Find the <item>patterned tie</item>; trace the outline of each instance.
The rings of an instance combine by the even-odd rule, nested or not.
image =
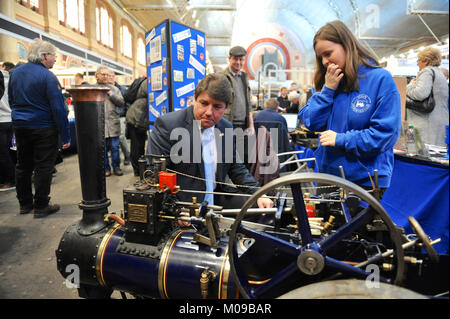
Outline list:
[[[214,192],[215,176],[215,162],[214,158],[215,154],[214,150],[215,150],[214,146],[215,141],[214,140],[214,128],[208,128],[203,131],[202,136],[202,155],[205,172],[205,176],[206,192]],[[204,200],[208,201],[208,205],[214,205],[214,198],[213,194],[205,194]]]

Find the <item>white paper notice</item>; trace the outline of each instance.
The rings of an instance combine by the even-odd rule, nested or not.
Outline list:
[[[147,34],[146,41],[146,46],[150,41],[155,35],[155,30],[154,27],[148,35]]]
[[[191,35],[190,29],[186,29],[186,30],[179,32],[175,34],[173,34],[173,38],[175,44],[176,43],[192,36]]]
[[[161,115],[160,114],[151,104],[149,107],[150,112],[157,118]]]
[[[174,71],[174,81],[177,82],[183,82],[183,71],[175,70]]]
[[[202,47],[204,47],[205,43],[205,41],[203,37],[199,35],[197,35],[197,44]]]
[[[176,90],[177,97],[179,97],[185,94],[194,90],[195,90],[195,85],[193,82],[189,84]]]
[[[191,54],[189,58],[189,63],[203,75],[205,74],[205,67],[197,60],[196,60]]]
[[[155,101],[156,105],[157,106],[163,102],[167,99],[167,95],[166,91],[163,91],[160,95],[156,97]]]
[[[162,90],[162,66],[156,66],[158,67],[151,68],[151,87],[152,91],[158,91]]]
[[[153,63],[161,60],[161,36],[158,36],[156,37],[150,41],[150,62]]]

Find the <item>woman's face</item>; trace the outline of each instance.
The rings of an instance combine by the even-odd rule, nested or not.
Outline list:
[[[419,68],[419,70],[421,70],[426,67],[428,66],[428,61],[427,59],[423,59],[422,57],[422,59],[418,58],[417,63],[417,64]]]
[[[346,53],[342,45],[331,41],[325,40],[317,40],[315,47],[315,52],[317,57],[321,62],[326,70],[330,64],[334,64],[338,65],[341,70],[344,70],[345,66],[346,57]]]

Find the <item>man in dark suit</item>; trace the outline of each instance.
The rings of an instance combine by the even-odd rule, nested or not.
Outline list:
[[[161,155],[170,155],[166,162],[167,168],[188,175],[201,178],[199,179],[177,174],[177,182],[181,190],[178,194],[179,199],[183,201],[190,201],[193,194],[182,190],[191,190],[213,192],[237,192],[232,186],[222,184],[227,175],[235,185],[239,185],[239,191],[249,194],[254,193],[259,185],[243,164],[236,152],[236,146],[233,140],[233,128],[231,123],[223,118],[226,109],[232,98],[231,85],[223,74],[208,74],[196,87],[193,106],[176,112],[172,112],[158,118],[150,134],[148,149],[148,154]],[[199,201],[207,200],[209,204],[221,205],[225,208],[240,208],[248,197],[221,195],[215,195],[199,193],[197,197]],[[259,207],[272,207],[273,203],[268,197],[260,197],[257,202]],[[210,158],[204,154],[211,154]]]

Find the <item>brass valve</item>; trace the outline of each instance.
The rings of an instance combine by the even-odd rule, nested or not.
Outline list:
[[[333,227],[333,223],[335,218],[334,216],[330,216],[328,221],[324,223],[323,228],[324,231],[326,232],[330,232],[332,227]]]
[[[210,283],[214,281],[216,277],[216,274],[212,271],[207,268],[201,273],[200,282],[201,294],[203,299],[207,299],[209,292],[209,287]]]

